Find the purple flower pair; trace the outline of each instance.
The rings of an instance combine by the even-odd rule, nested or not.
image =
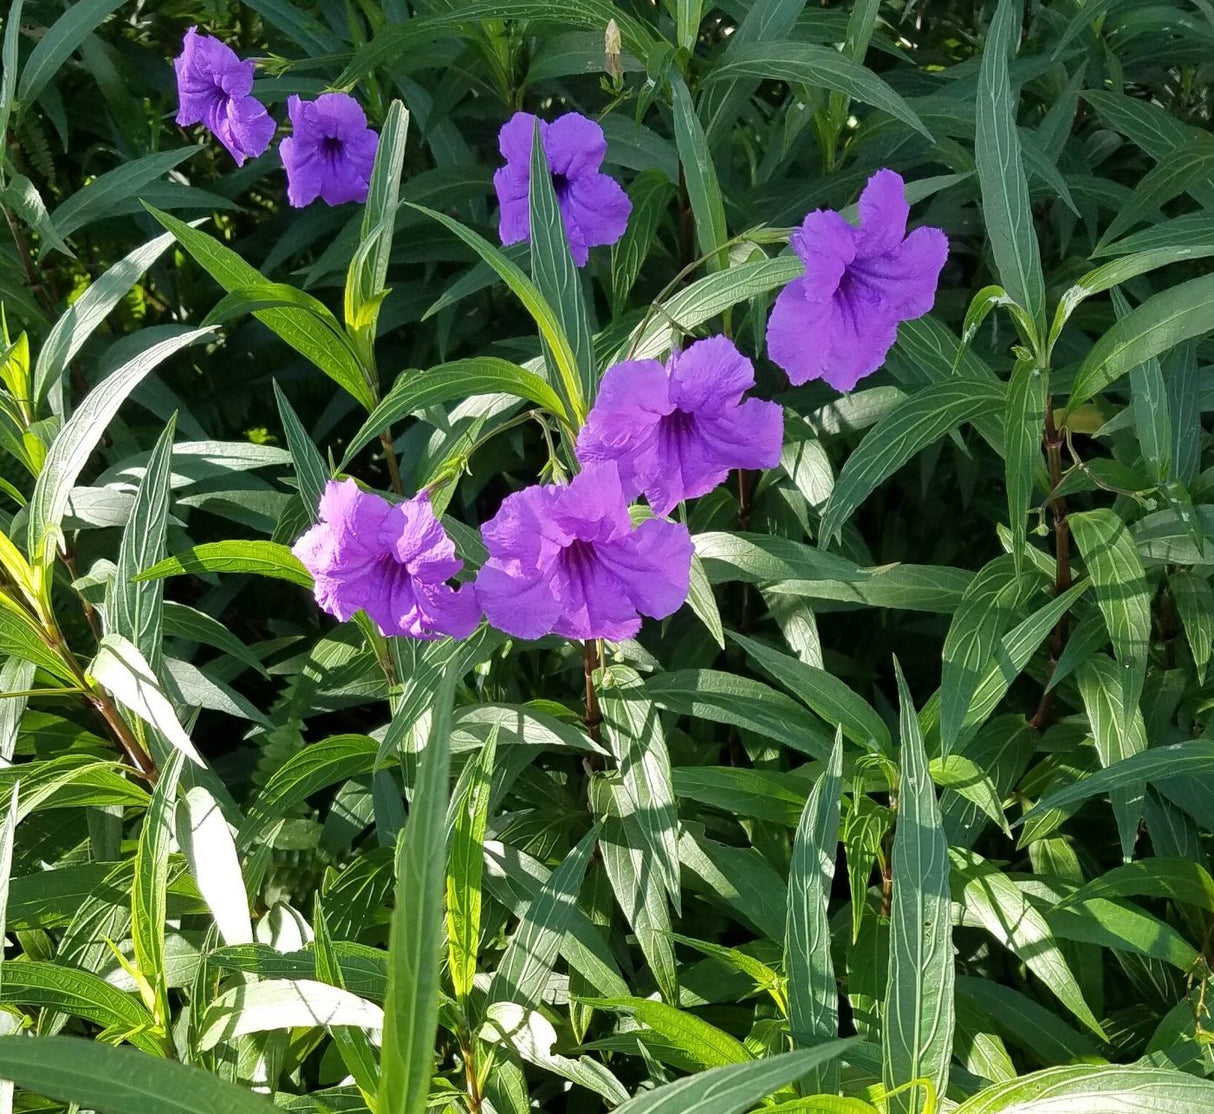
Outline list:
[[[364,112],[353,98],[343,93],[328,93],[308,102],[291,95],[287,107],[294,134],[283,140],[280,149],[288,179],[288,199],[292,206],[303,207],[320,197],[329,205],[366,201],[379,135],[368,127]],[[242,61],[230,47],[192,27],[186,32],[182,53],[175,61],[180,108],[176,119],[179,126],[201,123],[218,138],[239,165],[267,151],[275,131],[275,122],[251,93],[255,68],[253,61]]]
[[[615,465],[591,465],[567,485],[535,485],[508,497],[483,532],[490,556],[474,583],[454,588],[447,582],[463,568],[425,493],[395,505],[374,494],[362,491],[353,480],[328,483],[320,504],[320,522],[298,540],[292,550],[314,577],[314,596],[322,609],[343,621],[364,610],[383,634],[426,639],[469,636],[485,611],[493,625],[517,637],[535,638],[552,632],[579,639],[631,637],[641,628],[640,612],[659,619],[673,613],[687,597],[692,544],[686,526],[654,518],[634,529]]]

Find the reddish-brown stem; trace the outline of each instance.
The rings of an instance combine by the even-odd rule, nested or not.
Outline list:
[[[390,427],[381,432],[379,439],[384,452],[386,464],[388,470],[391,489],[395,494],[403,496],[403,489],[402,480],[394,447]]]
[[[594,682],[594,674],[598,661],[597,642],[589,639],[583,643],[583,655],[585,690],[585,710],[583,719],[591,738],[597,745],[600,741],[601,714]]]
[[[1069,527],[1067,521],[1067,504],[1064,496],[1054,494],[1049,501],[1055,542],[1055,595],[1061,595],[1072,584]],[[1047,398],[1044,425],[1043,447],[1047,461],[1052,491],[1056,493],[1062,481],[1062,446],[1065,438],[1056,426],[1051,399]],[[1050,639],[1051,660],[1048,674],[1051,678],[1064,649],[1068,633],[1068,617],[1064,612],[1056,625]],[[1053,691],[1045,691],[1030,722],[1035,729],[1042,730],[1053,720]]]

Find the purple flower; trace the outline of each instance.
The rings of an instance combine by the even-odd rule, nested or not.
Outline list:
[[[175,121],[181,126],[202,123],[218,138],[239,166],[249,157],[259,156],[267,149],[275,131],[275,123],[258,100],[251,95],[255,68],[253,61],[241,61],[232,49],[213,37],[198,34],[196,26],[191,26],[185,35],[182,54],[174,60],[180,107]]]
[[[514,636],[531,639],[553,632],[575,639],[604,638],[615,641],[635,635],[642,625],[639,613],[662,619],[679,608],[687,596],[693,546],[686,526],[663,519],[649,519],[634,529],[615,463],[590,464],[567,485],[533,486],[507,497],[495,517],[481,531],[490,556],[476,579],[477,595],[492,625]]]
[[[855,228],[834,211],[818,209],[808,214],[800,230],[792,235],[791,245],[805,264],[805,275],[786,286],[777,299],[766,330],[769,357],[786,372],[793,385],[821,377],[838,390],[850,391],[859,379],[879,369],[896,338],[898,323],[924,315],[933,306],[939,275],[948,254],[948,241],[941,229],[926,227],[904,234],[909,209],[901,176],[885,168],[870,178],[859,200],[860,226]]]
[[[727,337],[717,336],[696,342],[664,366],[655,360],[629,361],[612,366],[603,377],[596,402],[578,438],[577,453],[580,462],[614,460],[627,493],[643,492],[656,514],[665,515],[681,500],[706,494],[725,479],[730,469],[774,467],[780,460],[784,415],[779,404],[755,399],[741,400],[745,391],[754,385],[754,368]]]
[[[578,266],[586,265],[590,246],[612,245],[624,234],[631,210],[631,202],[619,183],[599,171],[606,153],[606,140],[599,124],[577,113],[567,113],[551,123],[539,121],[540,132],[572,258]],[[518,111],[499,131],[499,148],[507,163],[494,174],[494,183],[500,205],[500,236],[504,245],[529,240],[529,193],[531,154],[536,116]]]
[[[319,507],[321,521],[296,541],[292,551],[314,576],[314,595],[321,609],[345,622],[358,610],[365,611],[382,633],[431,640],[445,634],[459,639],[467,636],[477,627],[481,614],[472,584],[455,589],[445,582],[463,568],[452,543],[433,513],[426,492],[395,505],[375,494],[365,492],[352,480],[328,482]]]
[[[367,126],[365,114],[355,99],[345,93],[326,93],[310,102],[293,95],[288,98],[288,110],[294,134],[282,140],[280,151],[288,178],[288,200],[293,207],[304,207],[319,197],[331,206],[351,201],[362,203],[366,200],[378,143],[378,134]]]

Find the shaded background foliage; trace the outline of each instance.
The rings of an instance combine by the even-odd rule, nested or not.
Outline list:
[[[23,782],[43,793],[8,831],[10,946],[0,975],[8,1026],[70,1032],[169,1054],[275,1094],[296,1110],[417,1110],[391,1084],[360,1086],[379,1055],[353,1028],[307,1026],[294,1017],[270,1033],[241,1030],[242,986],[308,978],[407,1012],[405,989],[426,981],[385,960],[392,908],[399,940],[425,930],[425,902],[394,902],[393,847],[408,814],[442,821],[439,798],[406,811],[420,750],[444,730],[440,675],[454,684],[454,800],[481,785],[489,842],[475,991],[457,989],[449,957],[434,1062],[385,1036],[384,1075],[426,1064],[426,1086],[448,1108],[597,1110],[629,1093],[798,1044],[864,1037],[835,1067],[805,1066],[802,1091],[929,1110],[914,1089],[881,1098],[920,1075],[948,1084],[947,1101],[997,1111],[1045,1085],[1001,1097],[978,1093],[1022,1074],[1086,1060],[1189,1073],[1211,1068],[1211,10],[1207,3],[25,3],[13,44],[3,203],[13,235],[0,249],[0,295],[11,341],[27,334],[33,364],[56,322],[113,265],[164,232],[144,204],[186,220],[245,258],[267,279],[309,291],[341,317],[348,269],[363,236],[361,206],[290,210],[276,150],[234,169],[225,151],[175,123],[172,59],[192,22],[262,64],[255,92],[280,120],[289,95],[349,87],[382,128],[394,99],[408,106],[400,199],[440,211],[494,241],[500,124],[516,109],[599,119],[609,138],[608,167],[632,198],[625,241],[597,250],[579,278],[599,368],[673,315],[688,338],[725,330],[756,360],[761,395],[786,406],[786,453],[781,469],[741,478],[686,510],[725,633],[714,638],[714,606],[687,607],[615,654],[600,680],[606,754],[584,726],[582,651],[553,639],[522,646],[486,635],[446,665],[451,649],[378,643],[353,623],[334,628],[297,584],[240,571],[165,581],[164,661],[151,663],[216,778],[189,774],[171,852],[172,781],[158,799],[106,764],[114,750],[95,711],[44,691],[67,680],[21,672],[11,640],[0,739]],[[342,461],[366,414],[351,396],[249,315],[167,359],[104,429],[64,520],[69,559],[55,564],[53,612],[81,665],[114,630],[109,592],[135,489],[170,415],[177,415],[166,539],[142,566],[212,541],[291,541],[308,523],[299,478],[319,445],[321,462],[386,491],[391,478],[378,440]],[[843,397],[821,383],[792,388],[763,356],[774,281],[756,270],[816,206],[845,209],[884,165],[909,182],[914,223],[942,227],[952,243],[932,315],[905,325],[884,369]],[[487,355],[521,364],[541,354],[533,322],[478,253],[420,210],[401,207],[374,348],[379,392]],[[442,478],[436,493],[474,564],[474,533],[550,456],[545,432],[485,391],[393,421],[406,491]],[[31,434],[47,446],[88,393],[146,345],[198,326],[225,295],[179,238],[139,268],[34,414]],[[259,947],[235,943],[180,834],[187,785],[212,794],[234,828]],[[485,1011],[513,1000],[552,1029],[560,1061],[518,1039],[494,1060]],[[4,531],[22,540],[37,468],[24,467],[6,429]],[[895,895],[957,923],[935,959],[897,957],[917,939]],[[1116,1076],[1110,1086],[1161,1088],[1162,1111],[1211,1108],[1172,1076]],[[949,1038],[891,1055],[892,1033],[939,1009]],[[1009,261],[1040,258],[1041,320],[1014,286]],[[635,762],[646,767],[652,815],[619,819],[621,784],[637,793]],[[453,854],[448,908],[481,891],[481,877]],[[168,936],[142,943],[148,916],[132,892],[168,901]],[[30,65],[58,27],[68,46],[29,94]],[[1121,327],[1132,359],[1119,365],[1100,337]],[[618,78],[603,51],[607,18],[619,24]],[[1046,397],[1065,428],[1041,454]],[[276,384],[308,437],[290,445]],[[1060,572],[1058,514],[1078,515]],[[1055,344],[1045,344],[1056,306],[1074,307]],[[726,275],[746,276],[708,309],[707,294]],[[847,737],[841,773],[829,760],[836,724]],[[165,755],[164,726],[130,720]],[[123,970],[104,940],[123,945],[143,981]],[[409,824],[425,892],[423,823]],[[103,976],[128,1006],[72,973]],[[1095,1088],[1077,1069],[1059,1085]]]

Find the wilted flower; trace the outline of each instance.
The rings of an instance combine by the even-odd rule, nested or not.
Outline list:
[[[550,123],[538,122],[545,153],[572,258],[579,267],[587,263],[590,247],[613,244],[624,234],[632,204],[620,184],[599,170],[606,153],[606,140],[599,124],[577,113],[568,113]],[[507,163],[494,174],[494,183],[501,209],[499,230],[503,245],[529,240],[529,192],[531,153],[536,116],[519,111],[503,126],[499,134],[499,148]]]
[[[590,464],[567,485],[533,486],[505,498],[497,515],[481,531],[490,556],[476,580],[477,595],[492,625],[519,638],[535,638],[552,632],[576,639],[604,638],[615,641],[635,635],[642,624],[639,612],[655,618],[667,617],[680,607],[688,594],[692,543],[686,526],[663,519],[649,519],[634,529],[615,463]]]
[[[730,469],[774,467],[780,460],[784,416],[778,403],[741,397],[754,383],[753,365],[727,337],[717,336],[695,342],[664,365],[655,360],[627,361],[607,369],[594,406],[577,440],[577,456],[583,462],[615,460],[627,494],[644,493],[655,513],[665,516],[681,500],[706,494],[725,479]]]
[[[859,379],[879,369],[896,338],[898,323],[924,315],[932,308],[940,273],[948,254],[948,241],[941,229],[926,227],[904,234],[909,210],[901,176],[885,168],[871,177],[859,199],[860,227],[853,227],[837,211],[817,210],[808,214],[800,230],[791,237],[792,246],[805,265],[805,275],[787,285],[777,299],[766,330],[769,357],[785,371],[793,385],[821,377],[838,390],[850,391]]]
[[[314,595],[320,607],[343,622],[362,609],[383,633],[430,640],[445,635],[463,639],[477,627],[481,614],[472,585],[466,584],[455,590],[446,582],[463,568],[452,543],[435,516],[426,493],[394,505],[376,494],[363,492],[353,480],[327,483],[319,508],[321,523],[310,528],[295,544],[292,551],[314,576]]]
[[[247,158],[259,156],[267,149],[275,131],[275,123],[258,100],[251,95],[255,69],[253,61],[242,61],[231,48],[213,37],[198,34],[196,26],[191,26],[184,37],[182,54],[174,60],[180,108],[175,121],[181,126],[202,123],[217,137],[240,166]]]
[[[294,134],[282,140],[280,148],[288,179],[288,200],[293,207],[305,207],[319,197],[331,206],[353,201],[362,203],[366,199],[378,144],[378,134],[367,126],[366,116],[355,99],[345,93],[327,93],[310,102],[293,95],[288,98],[288,110]]]

